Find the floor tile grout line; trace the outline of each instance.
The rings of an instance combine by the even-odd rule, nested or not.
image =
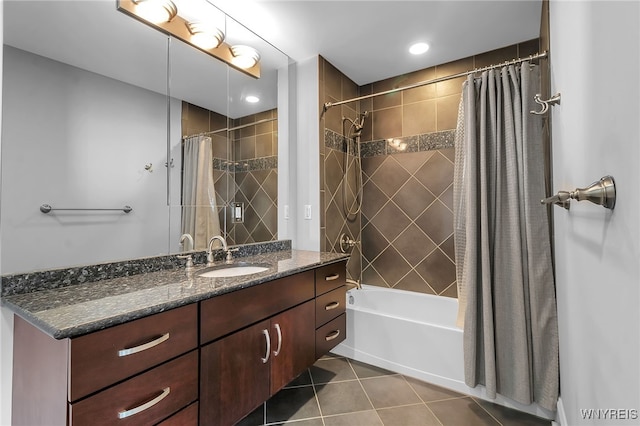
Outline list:
[[[478,403],[477,399],[472,396],[470,396],[470,399],[473,400],[476,405],[477,405],[484,411],[492,418],[499,424],[497,425],[503,426],[502,422],[501,422],[494,416],[484,407],[479,403]]]
[[[416,390],[412,385],[407,379],[406,375],[401,374],[401,376],[407,384],[410,387],[427,410],[431,413],[441,426],[444,426],[442,422],[438,416],[431,409],[428,405],[426,401],[420,396]]]
[[[360,386],[376,415],[380,421],[380,424],[384,426],[384,422],[380,416],[376,408],[372,402],[362,383],[360,378],[354,368],[349,358],[346,358],[349,365],[357,379],[358,382]]]
[[[317,394],[316,385],[314,380],[313,375],[311,372],[311,368],[307,370],[310,377],[312,389],[313,389],[314,395],[318,408],[323,426],[325,426],[324,416],[323,414],[321,405]]]

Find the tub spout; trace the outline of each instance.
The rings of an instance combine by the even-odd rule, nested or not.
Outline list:
[[[345,280],[347,285],[349,285],[353,286],[357,289],[361,290],[362,289],[361,284],[359,280],[353,280],[348,278]]]

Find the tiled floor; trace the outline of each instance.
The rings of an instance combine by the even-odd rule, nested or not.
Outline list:
[[[531,415],[512,410],[433,385],[345,358],[329,356],[322,359],[241,422],[239,426],[277,425],[288,424],[296,426],[405,426],[419,425],[430,426],[549,426],[551,422]]]

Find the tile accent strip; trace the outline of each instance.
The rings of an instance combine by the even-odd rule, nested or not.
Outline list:
[[[254,159],[243,160],[239,162],[231,162],[226,159],[213,157],[213,166],[214,170],[233,172],[241,172],[276,169],[278,166],[278,156],[268,156],[270,157],[252,158]]]
[[[389,139],[383,139],[366,142],[361,143],[360,149],[362,158],[404,153],[431,151],[446,148],[454,148],[455,130],[448,130],[443,131],[423,134]],[[329,129],[325,129],[325,146],[332,149],[342,152],[346,152],[347,146],[346,138],[336,132]],[[356,151],[354,143],[349,143],[349,154],[354,156]]]
[[[1,276],[1,297],[63,287],[109,279],[131,276],[139,274],[183,267],[184,259],[178,259],[176,255],[164,255],[154,257],[135,259],[117,262],[82,266],[70,268]],[[241,245],[238,252],[234,253],[234,257],[245,257],[260,254],[291,250],[291,240],[279,240],[270,242]],[[194,252],[193,260],[196,265],[206,263],[206,252]],[[223,260],[224,255],[220,248],[215,255],[216,260]]]

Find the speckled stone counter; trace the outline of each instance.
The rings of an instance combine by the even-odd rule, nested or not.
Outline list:
[[[348,259],[344,254],[291,250],[256,255],[238,259],[234,261],[269,264],[267,271],[243,276],[219,278],[198,278],[198,270],[203,269],[205,265],[196,265],[195,271],[188,275],[183,268],[153,272],[54,289],[2,297],[2,304],[56,339],[74,337],[219,295],[298,273],[324,265]]]

